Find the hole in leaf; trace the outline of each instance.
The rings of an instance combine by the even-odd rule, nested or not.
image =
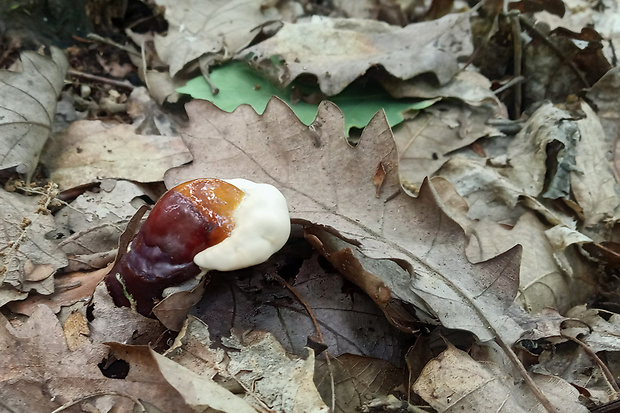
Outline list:
[[[94,319],[94,305],[90,304],[92,305],[87,306],[86,313],[86,317],[89,322],[92,322]]]
[[[117,359],[112,356],[112,357],[104,359],[98,366],[103,375],[109,378],[118,379],[124,379],[128,375],[130,367],[129,363],[121,359]]]

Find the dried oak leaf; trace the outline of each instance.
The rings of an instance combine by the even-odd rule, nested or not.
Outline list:
[[[416,200],[401,191],[397,168],[397,153],[392,134],[384,115],[378,112],[365,129],[356,147],[350,146],[344,137],[343,116],[336,106],[328,102],[321,103],[317,121],[310,127],[304,126],[283,102],[273,98],[261,116],[245,105],[227,114],[207,101],[192,101],[187,107],[191,123],[183,135],[195,159],[194,164],[166,172],[167,186],[200,176],[241,177],[273,184],[284,193],[294,222],[316,229],[315,238],[328,257],[339,257],[331,263],[350,276],[385,311],[394,299],[413,304],[422,313],[427,313],[447,327],[470,330],[482,341],[499,338],[510,345],[518,339],[523,330],[505,313],[513,302],[519,286],[520,247],[515,247],[499,256],[478,264],[469,263],[464,253],[466,237],[461,228],[440,209],[436,193],[430,184],[424,183]],[[384,166],[386,175],[379,192],[373,182],[379,164]],[[392,268],[373,266],[378,260],[393,264]],[[360,272],[360,261],[366,271]]]
[[[303,73],[316,75],[321,91],[330,96],[339,93],[371,67],[380,65],[392,75],[400,79],[409,79],[426,72],[433,73],[441,85],[447,82],[459,71],[457,57],[470,55],[472,50],[468,13],[448,15],[433,21],[410,24],[404,28],[373,20],[317,17],[292,24],[286,23],[275,36],[243,51],[239,54],[277,85],[286,86]],[[275,56],[282,60],[278,62]]]
[[[53,274],[59,269],[66,266],[68,262],[64,252],[57,247],[56,243],[46,238],[44,235],[55,228],[54,218],[43,210],[41,204],[42,198],[38,196],[27,196],[16,193],[11,193],[0,188],[0,251],[1,255],[0,268],[0,306],[12,301],[24,299],[30,290],[34,290],[42,294],[50,294],[54,291]]]
[[[32,51],[25,51],[20,55],[23,68],[21,72],[13,72],[5,70],[0,70],[0,134],[2,138],[0,142],[0,169],[18,166],[18,172],[30,175],[38,163],[39,154],[51,131],[55,112],[57,99],[61,92],[68,64],[63,52],[56,48],[51,48],[51,58],[44,56]]]

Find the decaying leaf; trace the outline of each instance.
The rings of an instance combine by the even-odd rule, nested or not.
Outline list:
[[[58,246],[67,254],[69,261],[68,271],[86,271],[103,267],[113,261],[117,251],[118,240],[130,219],[139,207],[145,204],[143,197],[147,196],[153,200],[158,197],[144,187],[129,181],[104,179],[99,186],[91,191],[86,191],[56,213],[55,218],[57,229],[46,234],[47,238],[58,242]]]
[[[211,379],[198,374],[151,350],[151,355],[156,362],[163,376],[182,396],[189,405],[195,408],[203,409],[207,407],[226,413],[254,413],[257,411],[250,404],[215,382]]]
[[[204,296],[191,313],[209,325],[209,329],[215,342],[228,335],[231,330],[247,331],[253,329],[268,331],[276,337],[286,351],[298,355],[306,354],[305,348],[310,340],[317,335],[316,328],[308,314],[308,309],[313,312],[322,335],[323,342],[332,358],[346,353],[384,359],[395,364],[400,364],[406,345],[406,337],[386,321],[384,314],[367,295],[347,282],[334,269],[324,268],[329,265],[316,252],[308,253],[310,246],[304,239],[294,239],[267,262],[251,269],[213,275]],[[304,307],[290,291],[271,279],[270,274],[282,272],[283,267],[289,269],[303,260],[293,279],[289,281],[290,286],[304,301],[309,308]],[[265,274],[264,278],[255,274]]]
[[[559,268],[576,283],[572,286],[572,298],[577,302],[582,302],[591,296],[594,287],[597,283],[597,279],[596,270],[597,264],[586,258],[580,250],[582,245],[588,243],[592,243],[592,240],[580,232],[563,225],[557,225],[545,231],[545,235],[553,249],[553,256]]]
[[[575,217],[581,217],[585,231],[604,239],[610,221],[618,204],[617,186],[612,175],[610,166],[605,159],[605,136],[595,115],[585,104],[581,106],[587,117],[577,121],[567,112],[548,104],[540,107],[528,120],[521,131],[510,141],[503,155],[488,159],[479,159],[469,156],[454,156],[435,174],[449,180],[466,200],[470,207],[468,217],[474,219],[486,218],[498,222],[513,224],[523,212],[517,203],[524,198],[552,199],[562,199],[569,203],[577,203]],[[544,212],[542,204],[535,208],[530,202],[529,207],[548,216],[556,215],[550,222],[571,225],[574,218],[562,211],[552,210]]]
[[[290,357],[274,337],[268,333],[255,331],[241,337],[233,336],[224,342],[227,346],[238,351],[227,352],[230,359],[227,369],[228,373],[234,376],[248,393],[247,399],[259,398],[270,409],[285,411],[309,411],[319,413],[328,413],[329,409],[322,400],[313,382],[314,368],[314,352],[308,348],[308,356],[304,359]]]
[[[74,351],[83,345],[90,344],[88,337],[90,333],[88,326],[88,322],[84,315],[78,311],[74,311],[68,316],[63,325],[63,329],[69,351]]]
[[[543,406],[533,399],[522,383],[516,383],[511,376],[504,373],[494,364],[477,362],[466,353],[449,344],[447,349],[425,367],[420,376],[413,385],[413,389],[427,401],[438,412],[476,411],[501,412],[546,412]],[[560,412],[587,412],[586,408],[577,402],[578,394],[577,390],[559,378],[551,376],[534,375],[536,382]]]
[[[486,107],[480,108],[444,102],[440,102],[418,113],[413,119],[407,120],[394,129],[394,137],[399,153],[399,172],[401,179],[408,190],[416,193],[426,176],[433,176],[448,160],[454,156],[452,153],[469,145],[481,138],[487,136],[498,136],[503,135],[498,130],[485,124],[493,116],[491,111]]]
[[[456,156],[448,160],[438,172],[437,176],[444,178],[453,185],[458,193],[466,200],[467,207],[466,217],[472,220],[479,220],[484,219],[504,224],[514,224],[524,212],[524,208],[516,203],[522,190],[506,178],[495,168],[488,165],[485,159]]]
[[[208,283],[207,277],[204,277],[197,283],[193,280],[189,283],[167,290],[168,295],[153,308],[153,313],[162,324],[171,331],[180,331],[185,321],[190,310],[195,304],[199,302],[204,293],[206,284]]]
[[[571,173],[571,187],[576,200],[583,212],[584,217],[583,230],[584,234],[593,238],[596,242],[607,240],[608,229],[616,218],[618,206],[620,205],[620,189],[612,172],[610,163],[608,158],[609,150],[608,138],[605,133],[598,118],[588,104],[582,103],[581,108],[587,116],[577,122],[580,137],[579,148],[576,157],[576,170]]]
[[[16,193],[11,193],[0,188],[0,224],[3,228],[0,232],[0,250],[2,254],[2,260],[0,268],[0,306],[17,299],[24,299],[30,290],[34,290],[42,294],[51,294],[54,288],[52,275],[59,269],[67,265],[67,260],[63,251],[59,249],[55,243],[44,236],[55,227],[54,219],[44,207],[51,194],[44,194],[40,196],[28,196]]]
[[[52,411],[66,403],[70,403],[76,400],[84,400],[93,408],[98,407],[110,411],[104,406],[112,404],[120,411],[129,411],[134,404],[127,396],[153,402],[166,411],[188,411],[176,409],[182,405],[170,390],[170,386],[159,386],[154,381],[152,376],[143,376],[136,372],[133,381],[118,380],[105,377],[97,366],[108,353],[106,346],[100,343],[93,344],[84,340],[75,351],[70,351],[62,328],[57,318],[47,306],[40,305],[25,324],[20,326],[11,326],[4,316],[0,316],[0,344],[3,349],[3,356],[0,360],[0,391],[3,407],[10,411]]]
[[[56,101],[61,92],[68,63],[62,52],[56,48],[51,48],[51,58],[44,56],[32,51],[25,51],[21,55],[23,69],[21,73],[6,71],[0,71],[0,133],[3,137],[0,143],[0,169],[4,169],[17,166],[18,172],[30,176],[37,164],[43,147],[51,131],[56,105]]]
[[[334,398],[336,408],[335,413],[350,413],[359,412],[363,405],[367,404],[372,398],[390,394],[397,386],[401,386],[404,381],[402,369],[397,368],[384,360],[346,354],[331,360],[330,365],[324,360],[317,360],[315,383],[324,400],[328,401]],[[331,374],[335,383],[335,394],[331,395]]]
[[[51,179],[65,189],[84,184],[100,181],[105,178],[124,179],[141,182],[154,182],[160,180],[167,169],[189,162],[191,158],[182,142],[179,138],[156,135],[140,135],[136,133],[134,125],[120,124],[114,125],[96,121],[76,121],[66,130],[52,136],[44,150],[41,161],[50,169]]]
[[[545,233],[547,227],[531,212],[526,212],[519,219],[513,228],[509,229],[500,225],[486,221],[477,222],[471,231],[467,252],[468,258],[473,262],[480,262],[495,256],[517,245],[521,245],[523,249],[520,271],[519,299],[530,312],[537,313],[547,306],[563,311],[575,304],[575,298],[581,295],[572,293],[575,288],[582,289],[588,284],[578,282],[563,272],[554,259],[554,250]]]
[[[588,101],[592,102],[596,110],[597,115],[605,132],[604,136],[608,145],[613,145],[615,141],[619,122],[620,122],[620,113],[617,104],[617,94],[620,88],[620,68],[612,68],[597,82],[589,89],[586,95]],[[614,161],[616,172],[620,169],[618,163],[620,147],[614,146],[614,152],[610,160]]]
[[[620,336],[620,315],[616,314],[612,314],[608,319],[601,317],[601,314],[606,315],[604,312],[594,309],[588,309],[584,304],[571,309],[566,313],[566,317],[581,321],[582,323],[576,322],[566,323],[565,334],[576,337],[583,341],[593,352],[608,351],[620,351],[620,343],[617,338]]]
[[[523,74],[525,78],[523,85],[524,100],[527,106],[546,99],[558,102],[565,100],[569,94],[582,88],[586,88],[595,83],[611,66],[603,54],[601,36],[591,29],[581,26],[581,33],[577,33],[561,28],[556,29],[550,32],[541,25],[536,26],[542,28],[543,35],[534,36],[523,50]],[[524,24],[530,25],[527,19],[523,19]]]
[[[92,341],[97,343],[114,342],[137,344],[157,343],[163,336],[165,328],[158,320],[145,317],[133,310],[127,307],[117,307],[110,296],[104,283],[100,283],[96,288],[92,300],[92,315],[93,319],[90,323]]]
[[[567,113],[549,104],[542,107],[535,112],[521,131],[510,144],[507,150],[509,168],[502,168],[497,171],[521,190],[523,195],[527,195],[535,197],[542,195],[552,199],[564,197],[568,197],[570,193],[570,175],[576,166],[575,158],[579,137],[577,126]],[[548,165],[552,179],[546,187],[545,177]],[[553,161],[558,163],[555,170],[551,169]]]
[[[170,72],[173,77],[178,72],[189,62],[200,57],[204,54],[217,55],[221,58],[229,57],[248,45],[259,32],[260,26],[271,18],[278,17],[263,15],[263,8],[266,2],[262,0],[220,0],[207,3],[193,0],[174,1],[168,0],[157,0],[158,5],[165,7],[165,17],[169,24],[167,36],[156,36],[155,45],[160,58],[170,65]]]
[[[239,336],[234,333],[223,341],[225,349],[212,349],[208,328],[204,323],[190,315],[186,326],[181,332],[167,357],[195,372],[195,375],[210,382],[217,372],[219,384],[236,389],[237,393],[243,394],[243,401],[260,409],[266,408],[277,411],[289,411],[328,412],[329,410],[321,398],[313,382],[314,366],[313,351],[304,359],[287,354],[279,343],[271,334],[260,331],[253,331]]]
[[[240,56],[246,58],[276,84],[285,87],[300,75],[306,73],[315,75],[323,94],[336,95],[353,81],[365,73],[371,66],[380,65],[396,78],[409,79],[426,72],[434,73],[441,85],[447,82],[458,72],[457,56],[469,56],[472,50],[467,14],[452,14],[431,22],[413,23],[403,28],[372,20],[356,19],[340,19],[314,16],[309,20],[301,20],[294,24],[285,24],[275,36],[243,51]],[[282,60],[274,63],[272,56]]]

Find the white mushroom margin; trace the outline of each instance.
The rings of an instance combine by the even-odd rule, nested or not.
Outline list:
[[[272,185],[253,182],[245,179],[222,179],[235,186],[244,192],[244,197],[234,212],[235,225],[229,236],[219,243],[200,252],[194,256],[194,263],[200,267],[204,273],[210,270],[231,271],[259,264],[265,261],[272,255],[283,247],[289,237],[291,229],[288,205],[282,193]]]

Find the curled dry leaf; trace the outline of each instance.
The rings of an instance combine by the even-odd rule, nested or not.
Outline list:
[[[167,36],[155,36],[155,43],[157,52],[161,59],[170,65],[170,72],[172,77],[183,68],[187,63],[200,57],[204,54],[215,55],[222,59],[237,52],[249,44],[258,33],[261,25],[271,18],[277,19],[277,16],[268,16],[263,14],[268,2],[261,0],[219,0],[206,3],[194,0],[157,0],[158,5],[165,7],[165,17],[169,25]]]
[[[490,218],[514,224],[522,212],[514,207],[524,198],[547,200],[563,199],[574,204],[575,215],[582,220],[581,231],[598,241],[609,238],[609,221],[615,220],[616,210],[620,202],[618,195],[619,189],[615,181],[610,165],[606,159],[608,145],[604,132],[596,115],[584,102],[580,107],[586,116],[576,121],[571,114],[550,104],[543,105],[530,117],[522,129],[510,142],[503,157],[488,160],[459,157],[454,157],[437,172],[455,185],[459,193],[466,198],[471,208],[468,214],[470,218]],[[547,214],[556,214],[563,223],[571,225],[572,217],[546,206],[550,210]]]
[[[40,153],[52,129],[57,99],[61,92],[68,64],[63,52],[53,46],[51,50],[51,58],[44,56],[32,51],[26,51],[21,54],[22,72],[18,73],[4,70],[0,71],[0,133],[3,137],[0,143],[0,169],[18,166],[18,173],[26,174],[29,178],[37,165]]]
[[[498,114],[505,112],[505,108],[491,89],[491,83],[486,77],[479,73],[472,71],[460,71],[447,83],[443,85],[438,85],[423,77],[418,77],[404,81],[393,78],[380,79],[382,84],[391,95],[397,98],[406,98],[404,97],[429,99],[434,98],[452,98],[460,100],[472,106],[480,106],[484,104],[489,104],[495,113]]]
[[[469,55],[473,52],[469,24],[469,13],[448,15],[433,21],[411,24],[403,28],[372,20],[356,19],[340,19],[315,16],[309,20],[301,20],[294,24],[286,23],[275,36],[243,51],[239,56],[247,58],[249,63],[258,68],[274,83],[283,87],[288,85],[301,74],[312,74],[316,76],[322,92],[330,96],[339,93],[373,66],[380,65],[396,78],[409,79],[426,72],[432,72],[441,84],[448,82],[459,70],[456,58]],[[273,55],[284,61],[276,63],[272,60]]]
[[[514,300],[518,287],[518,267],[520,251],[517,247],[498,257],[477,265],[471,264],[464,255],[465,235],[461,228],[440,210],[436,194],[430,185],[424,185],[417,200],[401,192],[397,170],[396,147],[384,116],[377,114],[364,131],[358,145],[353,148],[345,141],[342,125],[342,114],[331,103],[322,103],[318,121],[311,129],[302,124],[288,107],[278,100],[272,100],[261,117],[250,108],[241,107],[231,114],[223,112],[208,102],[194,101],[189,104],[190,125],[183,135],[196,161],[190,166],[169,171],[166,176],[167,186],[198,176],[246,177],[273,184],[286,195],[293,220],[310,227],[319,226],[350,242],[346,247],[358,254],[372,258],[384,258],[395,261],[408,271],[376,273],[393,297],[415,304],[421,311],[427,312],[447,326],[473,331],[483,342],[499,336],[511,345],[521,334],[520,328],[504,313]],[[373,179],[380,162],[385,167],[386,175],[378,199]],[[367,291],[372,298],[385,296],[381,291]],[[380,299],[384,306],[390,300]]]

